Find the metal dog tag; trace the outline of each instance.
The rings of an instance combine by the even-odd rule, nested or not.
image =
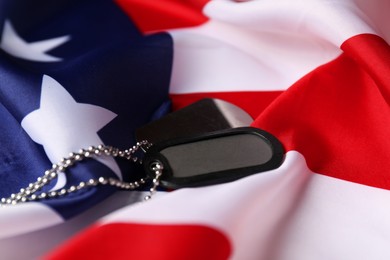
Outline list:
[[[155,144],[160,142],[169,140],[201,135],[202,134],[219,130],[237,127],[249,126],[253,121],[249,114],[240,108],[228,102],[217,99],[203,99],[201,100],[174,112],[168,114],[162,118],[152,122],[136,130],[136,138],[138,141],[147,140],[150,142]]]
[[[189,138],[171,140],[155,144],[147,152],[144,159],[144,166],[148,175],[153,178],[155,173],[151,167],[157,163],[163,164],[163,170],[160,181],[160,185],[166,188],[175,189],[185,187],[194,187],[222,183],[232,181],[253,174],[277,168],[281,165],[284,155],[284,151],[280,142],[271,134],[259,129],[250,127],[243,127],[239,128],[227,129],[200,135]]]

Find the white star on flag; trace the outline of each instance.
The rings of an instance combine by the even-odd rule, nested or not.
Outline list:
[[[4,24],[0,45],[0,48],[12,55],[16,57],[28,60],[42,62],[54,62],[61,61],[63,58],[56,57],[45,53],[57,47],[66,42],[70,39],[70,35],[50,39],[39,41],[29,43],[25,41],[17,34],[10,21],[6,20]]]
[[[109,110],[95,105],[81,103],[77,103],[62,85],[48,75],[43,75],[42,88],[40,104],[40,108],[33,111],[24,117],[21,124],[24,129],[33,140],[38,143],[43,145],[45,152],[52,163],[56,163],[71,152],[75,152],[82,148],[86,148],[92,145],[98,145],[103,143],[97,133],[102,128],[115,118],[117,115]],[[100,157],[95,159],[107,166],[121,179],[121,173],[117,164],[113,158],[109,157]],[[57,183],[53,190],[61,188],[65,185],[66,179],[64,174],[60,174]]]

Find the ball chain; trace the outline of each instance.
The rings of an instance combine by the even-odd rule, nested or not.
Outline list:
[[[110,146],[100,145],[96,147],[92,146],[87,149],[82,149],[77,153],[70,153],[68,157],[63,159],[58,163],[53,165],[51,169],[45,171],[44,175],[42,177],[38,177],[36,182],[30,183],[27,187],[23,188],[17,193],[12,194],[7,198],[1,198],[0,202],[0,206],[9,205],[15,205],[19,203],[27,202],[59,197],[82,190],[89,187],[93,187],[99,185],[107,185],[116,187],[125,190],[133,190],[146,183],[147,178],[141,178],[140,180],[132,182],[127,182],[112,178],[100,177],[97,179],[90,179],[87,181],[82,181],[77,185],[73,185],[68,188],[64,188],[52,191],[38,193],[44,186],[48,185],[51,181],[57,177],[59,172],[63,172],[77,162],[84,160],[84,159],[106,155],[107,156],[118,157],[133,161],[133,162],[142,164],[142,160],[133,155],[141,148],[145,151],[152,145],[146,141],[141,141],[131,148],[126,150],[121,150]],[[159,179],[162,174],[163,167],[161,163],[156,163],[153,167],[156,176],[153,179],[153,185],[150,189],[150,194],[144,198],[148,201],[156,191],[156,189],[159,184]]]

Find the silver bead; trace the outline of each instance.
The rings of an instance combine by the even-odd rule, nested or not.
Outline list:
[[[118,149],[113,149],[111,152],[111,154],[113,157],[117,157],[119,153]]]
[[[99,183],[104,185],[108,183],[107,179],[103,178],[105,177],[100,177],[98,180]]]
[[[84,159],[84,156],[81,154],[76,154],[74,157],[74,158],[76,161],[80,161]]]
[[[90,179],[89,181],[88,179],[88,184],[94,186],[98,185],[97,184],[97,181],[94,179]]]
[[[65,159],[64,166],[67,167],[72,166],[73,165],[73,161],[69,159],[67,159],[66,161]]]
[[[81,189],[85,187],[86,186],[85,182],[80,182],[78,186],[76,187],[79,189]]]
[[[115,186],[117,182],[117,180],[113,178],[109,178],[109,183],[111,186]]]

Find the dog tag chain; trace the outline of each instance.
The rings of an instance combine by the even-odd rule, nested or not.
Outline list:
[[[98,179],[90,179],[87,181],[82,181],[77,185],[70,186],[69,188],[63,188],[58,190],[46,192],[40,192],[42,188],[49,184],[54,179],[57,177],[59,172],[64,172],[76,163],[86,159],[101,156],[109,156],[123,158],[132,162],[142,164],[142,160],[133,155],[141,148],[145,151],[150,148],[151,144],[146,141],[141,141],[131,148],[123,151],[109,146],[100,145],[96,147],[92,146],[87,149],[82,149],[77,153],[70,153],[68,158],[64,158],[58,163],[53,165],[51,169],[47,170],[42,177],[38,177],[36,182],[30,183],[27,187],[20,189],[19,193],[12,194],[7,198],[2,198],[0,201],[0,205],[14,205],[23,202],[35,201],[59,197],[90,187],[101,185],[107,185],[116,187],[125,190],[134,190],[147,182],[148,176],[137,181],[131,182],[127,182],[112,178],[99,177]],[[161,164],[153,164],[151,169],[155,174],[153,178],[153,185],[150,189],[150,194],[145,197],[145,200],[149,200],[155,192],[157,187],[159,184],[159,177],[161,176],[163,168]]]

